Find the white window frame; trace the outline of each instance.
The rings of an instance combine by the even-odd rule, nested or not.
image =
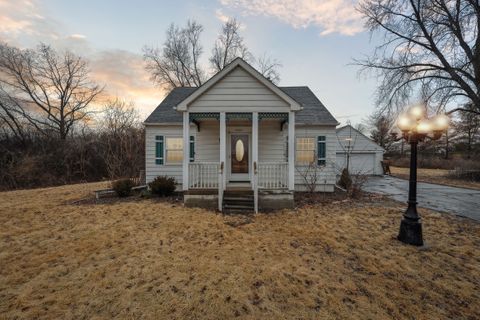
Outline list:
[[[315,163],[319,166],[326,166],[327,148],[326,141],[327,137],[324,135],[319,135],[318,137],[317,135],[317,140],[315,146],[318,149],[318,145],[320,144],[324,144],[325,156],[321,158],[319,157],[318,156],[319,151],[320,150],[316,150],[315,155],[316,161]],[[319,141],[318,139],[320,136],[324,137],[324,140]],[[320,160],[321,161],[325,162],[323,164],[319,164]]]
[[[183,147],[184,149],[183,142],[183,137],[181,136],[165,136],[164,139],[164,164],[167,165],[182,165],[183,161]],[[169,149],[172,151],[181,151],[182,153],[182,159],[178,162],[169,162],[168,159],[168,143],[166,142],[170,139],[180,139],[182,143],[182,148],[180,149]]]
[[[312,139],[313,143],[312,155],[313,155],[312,163],[316,164],[317,163],[316,154],[316,145],[317,141],[315,140],[318,139],[314,136],[298,136],[296,137],[295,138],[295,163],[298,165],[303,165],[305,166],[310,165],[310,162],[303,161],[299,161],[298,158],[298,152],[301,151],[310,151],[308,150],[299,150],[298,145],[298,139]]]

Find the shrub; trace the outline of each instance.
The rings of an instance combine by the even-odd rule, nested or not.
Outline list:
[[[367,174],[363,174],[359,173],[360,174],[353,174],[350,176],[351,182],[349,190],[349,196],[352,198],[358,198],[362,195],[363,191],[363,187],[366,182],[367,182],[368,178]]]
[[[338,183],[340,187],[349,190],[352,184],[352,180],[350,176],[349,172],[347,168],[344,168],[342,171],[341,176]]]
[[[169,196],[173,194],[175,190],[176,181],[173,177],[161,176],[157,176],[153,181],[148,184],[151,191],[154,194],[162,196]]]
[[[133,187],[134,187],[134,182],[130,179],[119,179],[121,180],[117,180],[112,183],[112,187],[113,189],[119,197],[126,197],[130,195]]]

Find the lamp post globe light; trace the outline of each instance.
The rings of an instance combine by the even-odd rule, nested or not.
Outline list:
[[[409,109],[406,113],[401,115],[398,119],[397,124],[402,133],[402,137],[411,145],[410,160],[409,190],[408,201],[408,206],[403,216],[398,237],[399,240],[407,244],[419,246],[423,245],[422,225],[417,210],[417,147],[418,143],[426,139],[436,140],[440,138],[443,132],[448,128],[449,118],[445,114],[437,115],[430,119],[426,117],[426,108],[420,105],[418,105]]]

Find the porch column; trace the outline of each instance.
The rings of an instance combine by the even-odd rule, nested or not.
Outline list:
[[[259,137],[258,130],[258,112],[253,112],[252,115],[252,150],[253,172],[253,178],[254,200],[254,210],[256,214],[258,211],[258,177],[257,173],[258,167],[258,135]]]
[[[189,112],[185,111],[184,113],[183,111],[183,168],[182,173],[183,179],[182,183],[184,192],[185,191],[187,191],[189,187],[189,166],[190,144],[189,129],[190,125],[189,116]]]
[[[226,165],[227,167],[226,160],[226,113],[224,112],[220,112],[220,134],[219,132],[220,140],[220,155],[219,159],[221,164],[223,162],[224,166],[223,171],[223,178],[222,176],[223,181],[222,185],[224,190],[226,189]]]
[[[294,191],[295,181],[295,113],[292,111],[289,112],[288,127],[288,188],[290,191]]]

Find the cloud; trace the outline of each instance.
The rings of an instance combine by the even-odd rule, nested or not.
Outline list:
[[[69,38],[74,39],[86,39],[86,36],[81,34],[73,34],[69,36]]]
[[[140,112],[143,116],[147,116],[159,103],[165,95],[164,91],[153,86],[148,73],[145,69],[142,56],[125,50],[108,50],[97,52],[90,57],[90,64],[93,79],[99,83],[106,85],[105,98],[119,97],[128,101],[133,101]]]
[[[55,19],[49,18],[47,19],[39,13],[41,11],[36,1],[22,0],[12,1],[4,0],[0,0],[0,40],[6,41],[15,44],[21,43],[20,38],[36,37],[44,39],[55,39],[59,38],[58,29],[59,24]]]
[[[226,23],[229,19],[229,17],[223,13],[224,12],[220,9],[218,9],[215,11],[215,15],[222,23]]]
[[[68,50],[80,55],[89,61],[92,80],[101,85],[105,85],[104,99],[116,97],[134,102],[142,115],[146,117],[158,104],[166,93],[160,89],[154,87],[144,66],[142,55],[122,50],[101,50],[94,48],[83,33],[67,33],[68,27],[53,17],[42,15],[42,8],[36,0],[18,0],[12,1],[0,0],[0,40],[5,41],[12,45],[22,48],[28,48],[35,47],[40,41],[49,44],[59,51]],[[103,101],[99,101],[93,108],[98,108]]]
[[[296,1],[286,0],[219,0],[223,6],[240,10],[243,15],[261,15],[269,17],[274,17],[296,28],[306,28],[311,26],[315,26],[321,29],[320,35],[326,35],[334,33],[351,36],[362,31],[363,27],[361,16],[355,9],[356,0],[300,0]]]
[[[221,9],[217,9],[215,12],[215,15],[217,18],[219,20],[224,24],[229,21],[231,17],[225,14],[224,13]],[[240,23],[240,30],[246,30],[247,27],[246,24],[238,22]]]

